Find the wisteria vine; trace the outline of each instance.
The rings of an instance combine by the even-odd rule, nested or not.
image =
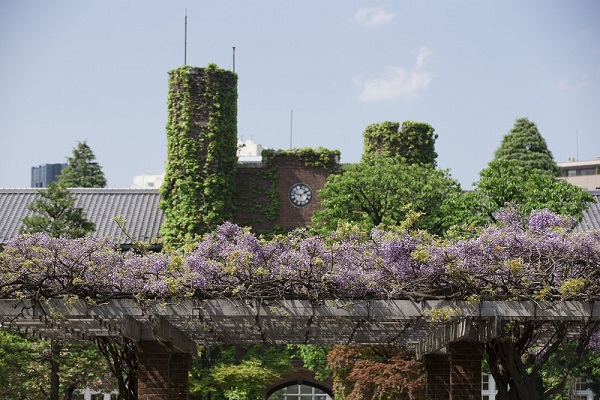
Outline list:
[[[368,236],[352,229],[341,229],[327,238],[312,236],[302,229],[267,241],[256,237],[248,230],[227,222],[198,242],[193,251],[140,254],[119,251],[111,240],[104,238],[65,239],[40,234],[20,236],[11,240],[0,254],[0,298],[44,299],[64,296],[89,299],[93,301],[131,297],[144,299],[211,298],[239,297],[249,298],[370,299],[424,299],[428,298],[498,300],[597,300],[600,296],[600,233],[596,231],[576,231],[571,229],[572,221],[545,210],[532,213],[525,221],[513,210],[505,210],[498,216],[500,224],[485,229],[474,238],[458,240],[442,239],[420,232],[373,230]]]

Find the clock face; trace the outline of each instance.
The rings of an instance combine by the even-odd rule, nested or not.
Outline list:
[[[290,189],[288,194],[290,202],[297,207],[305,207],[311,202],[312,198],[312,190],[307,184],[301,183],[295,183]]]

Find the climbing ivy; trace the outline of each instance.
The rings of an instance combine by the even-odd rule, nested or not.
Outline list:
[[[316,149],[306,148],[287,150],[279,150],[267,149],[262,152],[262,162],[253,166],[253,179],[248,179],[242,174],[238,183],[239,190],[235,199],[236,209],[250,211],[243,218],[235,220],[244,225],[250,225],[257,228],[263,234],[270,235],[286,232],[284,228],[273,225],[279,216],[280,202],[280,194],[278,188],[278,181],[280,174],[280,167],[284,165],[302,166],[310,168],[317,168],[325,170],[328,174],[339,173],[341,168],[339,164],[340,152],[336,150],[329,150],[321,147]],[[253,193],[260,193],[260,196],[247,196]]]
[[[434,128],[430,125],[426,123],[409,121],[404,121],[401,126],[399,122],[385,122],[368,125],[363,134],[364,140],[364,148],[363,161],[366,161],[369,157],[380,156],[398,158],[409,164],[427,164],[435,166],[437,155],[435,151],[435,141],[439,135],[434,133]]]
[[[315,167],[324,169],[330,173],[335,173],[339,172],[339,168],[340,150],[331,150],[321,147],[316,149],[310,148],[302,148],[287,150],[279,150],[277,151],[270,149],[263,150],[262,154],[263,162],[270,164],[276,164],[284,162],[291,163],[299,163],[307,167]]]
[[[165,219],[161,232],[166,244],[179,245],[213,229],[220,224],[233,218],[233,199],[237,158],[237,75],[233,72],[221,69],[214,64],[210,64],[205,68],[197,68],[184,66],[169,73],[168,117],[167,128],[167,149],[168,153],[164,184],[160,190],[162,196],[160,206],[164,213]]]
[[[266,216],[273,221],[278,217],[280,208],[277,181],[279,175],[278,170],[279,166],[283,164],[299,164],[308,167],[322,168],[330,174],[338,173],[341,171],[339,161],[341,152],[338,150],[331,150],[321,147],[316,149],[310,148],[303,148],[277,151],[270,149],[263,150],[262,155],[263,162],[266,166],[265,174],[271,180],[271,184],[267,194],[269,200],[269,205],[265,211]]]

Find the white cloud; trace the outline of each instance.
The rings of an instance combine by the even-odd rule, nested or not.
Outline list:
[[[428,60],[433,56],[433,52],[428,48],[424,47],[419,50],[413,69],[411,69],[395,66],[388,67],[381,77],[364,79],[359,77],[355,78],[355,83],[362,88],[358,98],[363,101],[378,101],[412,97],[427,89],[433,78],[433,74],[424,68]]]
[[[564,91],[573,91],[582,89],[590,87],[590,82],[585,78],[578,81],[574,81],[569,77],[562,77],[559,82],[558,89]]]
[[[415,65],[415,69],[419,70],[423,68],[428,61],[433,57],[433,53],[430,49],[426,47],[421,47],[423,48],[420,48],[418,53]]]
[[[354,18],[356,22],[360,25],[364,27],[373,27],[387,24],[391,22],[396,16],[396,14],[391,12],[386,11],[381,5],[377,7],[367,7],[359,9],[355,14]]]

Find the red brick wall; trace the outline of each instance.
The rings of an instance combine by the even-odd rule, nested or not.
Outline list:
[[[282,375],[278,380],[267,386],[265,390],[265,398],[280,389],[297,384],[302,384],[318,388],[326,392],[331,395],[333,395],[333,383],[331,380],[321,381],[317,380],[314,372],[307,369],[300,365],[295,365],[295,368],[292,372]]]
[[[463,341],[450,343],[448,347],[448,354],[427,354],[424,358],[426,371],[427,387],[426,391],[428,400],[481,400],[481,372],[483,353],[483,349],[480,343]]]
[[[233,222],[241,226],[251,226],[255,232],[267,232],[273,230],[274,226],[274,222],[265,213],[270,207],[270,200],[268,196],[268,192],[271,187],[272,183],[268,175],[268,170],[266,165],[262,164],[238,164],[236,175],[236,186],[234,218]]]
[[[236,206],[234,217],[234,223],[243,226],[251,226],[255,232],[266,232],[271,231],[276,227],[281,227],[288,230],[309,225],[313,212],[319,208],[317,192],[323,188],[328,175],[328,171],[318,167],[309,167],[297,162],[280,162],[277,167],[277,190],[279,197],[279,206],[276,219],[272,220],[265,213],[271,205],[271,201],[268,196],[268,192],[273,182],[269,176],[266,165],[251,164],[247,165],[241,164],[237,167]],[[290,187],[297,183],[305,183],[312,189],[313,195],[311,203],[305,207],[296,207],[289,201],[288,194]]]
[[[450,384],[450,362],[447,354],[426,354],[424,357],[424,362],[426,370],[426,395],[428,400],[449,400],[450,392],[449,386]]]
[[[308,167],[301,165],[279,165],[278,187],[280,207],[279,210],[279,216],[275,224],[286,229],[293,229],[297,227],[304,227],[310,224],[311,217],[314,211],[320,208],[317,194],[319,190],[323,188],[328,175],[326,171],[320,168],[314,167]],[[296,207],[290,201],[288,196],[289,190],[295,183],[305,183],[312,189],[313,197],[311,203],[304,207]]]
[[[450,344],[448,348],[450,357],[450,400],[481,400],[481,376],[483,353],[483,349],[480,343],[463,341],[461,342],[454,342]]]
[[[191,355],[182,353],[173,353],[170,348],[162,345],[156,341],[141,341],[138,346],[138,400],[188,400],[188,373],[191,363]]]

